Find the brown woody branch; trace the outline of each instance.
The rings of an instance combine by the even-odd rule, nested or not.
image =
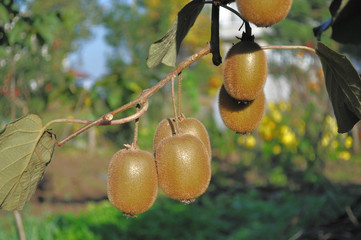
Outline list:
[[[120,107],[104,115],[98,119],[94,121],[79,120],[73,119],[58,119],[50,122],[46,125],[48,126],[54,123],[61,122],[69,122],[73,123],[86,124],[86,125],[80,128],[67,137],[57,143],[60,148],[63,144],[94,126],[105,125],[110,125],[121,124],[132,121],[140,117],[147,111],[148,107],[148,99],[158,91],[164,86],[171,80],[177,77],[180,72],[198,60],[202,57],[210,53],[211,47],[208,42],[205,47],[182,62],[167,75],[155,85],[153,87],[143,90],[139,97]],[[142,110],[141,110],[135,114],[125,118],[117,120],[112,120],[115,115],[137,105],[143,106]]]

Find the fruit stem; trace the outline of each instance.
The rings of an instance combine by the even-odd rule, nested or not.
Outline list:
[[[252,29],[248,21],[245,21],[245,28],[247,37],[252,37]]]
[[[139,126],[139,122],[140,118],[136,118],[138,119],[135,119],[134,135],[133,142],[132,141],[132,146],[135,148],[137,148],[138,144],[138,138]],[[138,103],[136,108],[137,110],[137,114],[140,110],[141,107]]]
[[[174,78],[172,78],[171,83],[171,91],[173,107],[175,122],[176,123],[175,132],[177,134],[179,133],[179,129],[178,118],[176,104],[175,96],[174,85]]]
[[[270,46],[264,46],[260,47],[264,50],[275,49],[293,50],[304,50],[309,51],[313,53],[316,53],[316,50],[312,48],[305,46],[297,45],[293,46],[289,45],[290,46],[286,45],[274,45]]]
[[[67,137],[65,138],[61,141],[59,141],[57,145],[60,147],[61,146],[68,141],[93,126],[118,125],[133,121],[134,120],[145,114],[148,109],[149,105],[148,101],[146,102],[145,102],[142,109],[136,113],[127,117],[120,119],[114,120],[110,120],[112,115],[106,114],[100,120],[92,121],[76,119],[56,119],[52,121],[51,121],[44,126],[44,129],[47,129],[52,125],[56,123],[62,123],[83,124],[87,124],[87,125],[81,128]]]
[[[244,21],[245,21],[238,11],[226,5],[219,5],[222,7],[228,10],[237,16]]]
[[[178,113],[180,116],[182,112],[181,111],[181,89],[182,77],[182,73],[181,71],[178,75]]]

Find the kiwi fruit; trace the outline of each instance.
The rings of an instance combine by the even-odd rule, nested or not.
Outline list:
[[[158,181],[155,160],[151,153],[138,149],[122,149],[115,153],[110,161],[108,169],[107,190],[108,197],[111,203],[118,209],[128,216],[132,216],[147,211],[154,203],[157,195],[158,187]]]
[[[210,162],[206,148],[199,138],[189,134],[178,134],[163,139],[159,144],[156,150],[156,160],[158,175],[159,186],[168,196],[179,201],[187,203],[191,202],[206,191],[210,182],[211,174]]]
[[[228,128],[238,133],[245,134],[250,132],[256,129],[262,121],[265,109],[265,96],[263,92],[254,100],[250,101],[242,101],[232,98],[227,92],[224,86],[222,86],[219,92],[219,110],[223,121]]]
[[[211,146],[209,136],[207,131],[203,124],[199,120],[195,118],[187,118],[182,114],[178,119],[179,131],[183,134],[190,134],[195,136],[199,138],[205,146],[207,150],[210,160],[211,158]],[[156,130],[153,143],[154,152],[157,147],[160,141],[167,137],[169,137],[176,134],[176,123],[174,118],[168,118],[162,120],[158,125]]]
[[[267,27],[277,23],[283,20],[288,14],[291,8],[292,4],[292,0],[236,0],[236,4],[241,15],[245,20],[253,23],[259,27]]]
[[[229,95],[238,100],[249,101],[253,100],[262,92],[267,76],[268,67],[267,64],[267,59],[265,53],[257,43],[253,41],[240,41],[231,47],[225,58],[223,73],[224,81],[224,86]]]

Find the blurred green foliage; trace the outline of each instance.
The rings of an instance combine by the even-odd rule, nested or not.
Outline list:
[[[98,21],[101,14],[101,8],[97,7],[97,0],[57,1],[30,1],[24,0],[22,1],[1,1],[0,6],[0,50],[0,126],[14,119],[29,113],[41,114],[47,110],[51,102],[58,101],[62,104],[75,106],[83,90],[77,85],[74,73],[65,67],[65,62],[69,53],[77,49],[81,41],[90,36],[90,27]]]
[[[194,203],[187,205],[180,203],[162,196],[158,198],[154,206],[148,211],[135,218],[127,218],[107,201],[89,204],[86,211],[76,214],[69,213],[65,214],[45,215],[41,218],[25,215],[24,221],[28,239],[41,240],[61,239],[74,240],[85,239],[89,240],[114,239],[240,239],[244,240],[265,239],[273,240],[288,239],[301,229],[323,223],[328,218],[333,218],[343,211],[343,207],[350,203],[350,197],[339,195],[335,192],[328,192],[321,194],[290,193],[279,190],[266,193],[255,189],[244,192],[234,190],[211,196],[211,191],[201,197]],[[16,230],[11,218],[1,217],[0,225],[4,230],[0,232],[0,239],[16,239]]]

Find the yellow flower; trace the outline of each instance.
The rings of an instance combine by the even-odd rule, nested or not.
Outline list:
[[[238,144],[243,145],[246,143],[246,139],[244,135],[240,135],[237,140]]]
[[[159,7],[161,3],[161,1],[159,0],[149,0],[147,1],[150,6],[155,7]]]
[[[276,127],[277,126],[275,122],[271,121],[270,120],[269,124],[268,124],[271,130],[274,130]]]
[[[272,111],[276,110],[276,106],[274,102],[268,102],[267,104],[267,108],[271,111]]]
[[[305,134],[305,130],[306,124],[304,120],[300,120],[297,131],[300,136],[303,136]]]
[[[332,148],[336,149],[339,145],[338,141],[336,140],[335,139],[332,143]]]
[[[339,158],[345,161],[347,161],[351,159],[351,154],[347,151],[342,151],[338,153]]]
[[[351,148],[353,143],[353,138],[351,136],[347,136],[345,140],[345,143],[344,144],[347,149]]]
[[[90,105],[91,107],[92,102],[91,98],[87,97],[84,99],[84,104],[89,107]]]
[[[269,124],[265,125],[261,125],[259,128],[259,132],[262,136],[264,140],[268,141],[273,139],[273,137],[272,130]]]
[[[252,134],[251,136],[250,134],[245,136],[243,135],[239,136],[237,140],[238,144],[243,145],[244,145],[249,148],[253,148],[256,144],[256,139]]]
[[[275,121],[276,122],[278,123],[281,122],[282,118],[282,114],[276,109],[274,110],[273,110],[271,114],[272,114],[272,117]]]
[[[256,140],[254,136],[252,135],[247,135],[246,140],[246,146],[249,148],[253,148],[256,144]]]
[[[337,130],[337,123],[335,118],[329,115],[327,115],[325,119],[325,121],[330,130],[333,135],[337,135],[338,131]]]
[[[288,145],[295,144],[296,142],[296,136],[292,130],[287,126],[286,125],[282,125],[280,128],[280,132],[281,136],[280,135],[280,140],[284,145]]]
[[[273,131],[276,127],[276,123],[267,116],[264,116],[263,120],[262,120],[261,124],[258,129],[259,134],[260,133],[264,140],[269,141],[273,139],[274,137],[274,131]]]
[[[330,137],[329,134],[326,133],[322,138],[321,141],[321,146],[323,147],[327,147],[330,141]]]
[[[290,108],[290,104],[287,102],[283,101],[279,103],[279,109],[283,112],[288,111]]]
[[[281,154],[282,149],[280,145],[276,144],[278,145],[274,145],[272,150],[273,152],[273,154],[278,155],[280,152]]]
[[[263,139],[267,141],[269,141],[273,139],[273,135],[271,130],[268,128],[269,129],[265,129],[268,131],[264,131],[263,134]]]

